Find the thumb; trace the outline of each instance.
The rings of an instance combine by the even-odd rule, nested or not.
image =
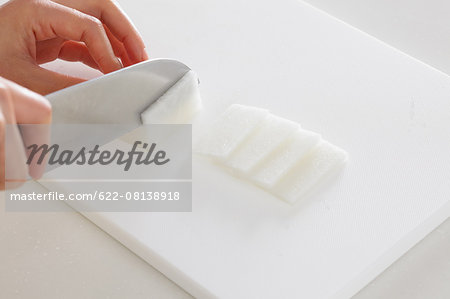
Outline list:
[[[27,168],[25,163],[26,157],[20,133],[16,125],[15,126],[16,121],[13,104],[14,103],[10,91],[4,82],[0,81],[0,189],[19,187],[26,179],[27,175]]]

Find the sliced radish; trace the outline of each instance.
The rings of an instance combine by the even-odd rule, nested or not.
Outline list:
[[[254,169],[257,165],[263,161],[282,143],[295,133],[299,128],[298,124],[288,120],[269,114],[264,120],[259,128],[233,152],[231,156],[223,163],[227,166],[237,171],[242,174],[247,174]]]
[[[154,103],[141,114],[141,119],[143,124],[178,124],[189,123],[194,116],[202,107],[201,99],[198,87],[198,78],[195,72],[191,70],[186,73],[182,78]]]
[[[290,203],[294,203],[306,193],[322,179],[335,170],[339,169],[344,164],[347,159],[347,153],[341,149],[323,140],[321,143],[284,176],[278,184],[270,190],[276,195]]]
[[[268,111],[264,109],[234,104],[227,109],[212,126],[206,134],[197,145],[195,149],[196,152],[214,157],[218,159],[225,159],[246,139],[250,136],[255,129],[261,124],[268,114]]]
[[[261,164],[251,177],[251,180],[258,185],[265,188],[271,188],[291,169],[300,161],[318,144],[321,139],[320,135],[313,132],[302,129],[298,129],[296,133],[285,142],[277,148],[269,158]]]
[[[196,152],[208,155],[214,159],[217,163],[230,169],[241,178],[250,181],[287,202],[294,203],[320,181],[344,164],[347,158],[346,152],[330,143],[323,140],[320,135],[300,128],[300,124],[272,115],[266,110],[258,108],[240,105],[232,105],[222,114],[200,141],[196,147]]]

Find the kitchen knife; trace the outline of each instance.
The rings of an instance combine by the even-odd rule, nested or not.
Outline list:
[[[190,69],[182,63],[175,60],[165,59],[156,59],[137,64],[86,82],[49,94],[47,98],[53,106],[52,144],[58,144],[63,148],[77,148],[97,144],[102,145],[142,125],[140,114],[156,101],[185,75]],[[87,133],[80,127],[84,127],[94,130],[98,130],[98,134]],[[82,126],[58,126],[62,124],[77,124]],[[100,129],[114,126],[114,130],[108,129],[104,130]],[[96,124],[109,126],[92,126]]]

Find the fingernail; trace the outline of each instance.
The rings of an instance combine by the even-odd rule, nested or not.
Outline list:
[[[118,58],[116,58],[118,65],[120,69],[123,68],[123,65],[120,59]]]

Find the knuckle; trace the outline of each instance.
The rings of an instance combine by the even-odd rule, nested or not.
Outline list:
[[[52,107],[49,101],[44,98],[42,99],[44,100],[41,99],[34,108],[34,115],[35,113],[37,123],[44,123],[42,124],[50,123],[52,118]]]
[[[37,14],[43,14],[50,6],[51,8],[51,4],[49,1],[41,0],[29,0],[31,1],[24,0],[26,1],[20,0],[24,2],[26,6],[25,9],[28,9],[28,12],[34,15]]]
[[[121,7],[118,1],[116,0],[106,0],[107,3],[113,7],[120,9],[121,9]]]
[[[107,6],[112,5],[117,5],[118,3],[117,1],[113,0],[95,0],[93,1],[96,6],[99,7]]]
[[[30,1],[24,0],[16,0],[15,2],[21,5],[22,7],[27,6],[31,8],[36,8],[39,4],[42,1],[40,0],[28,0]]]
[[[99,65],[103,65],[107,63],[108,61],[107,57],[103,55],[98,55],[100,56],[95,57],[96,61]]]
[[[100,33],[104,30],[103,25],[103,24],[100,20],[96,18],[91,16],[87,16],[86,19],[88,29],[94,31],[92,32]]]
[[[41,114],[45,121],[50,121],[52,117],[52,107],[49,101],[45,100],[41,106]]]
[[[1,81],[0,82],[0,98],[3,98],[7,96],[7,92],[8,93],[6,84]]]
[[[8,85],[0,81],[0,103],[3,105],[9,105],[7,106],[8,108],[11,103],[12,105],[10,91]]]

